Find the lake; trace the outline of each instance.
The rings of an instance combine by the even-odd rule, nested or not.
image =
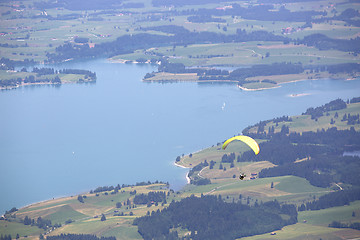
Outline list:
[[[18,208],[31,203],[62,196],[78,194],[102,186],[128,184],[144,181],[160,181],[169,182],[174,190],[179,189],[187,183],[185,177],[187,170],[173,166],[177,156],[190,153],[213,145],[241,132],[244,128],[260,121],[286,115],[298,115],[310,107],[319,106],[337,98],[347,99],[359,96],[360,81],[326,80],[307,81],[285,84],[279,88],[261,91],[243,91],[233,84],[187,83],[145,83],[140,80],[148,72],[155,71],[156,67],[149,65],[132,65],[108,62],[105,58],[83,62],[68,62],[51,67],[58,69],[69,68],[86,69],[97,72],[97,84],[64,84],[59,87],[51,86],[29,86],[7,91],[0,91],[0,167],[1,171],[0,180],[0,214],[14,207]],[[291,94],[299,97],[290,97]]]

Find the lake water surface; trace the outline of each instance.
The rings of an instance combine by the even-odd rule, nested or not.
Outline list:
[[[325,80],[307,81],[285,84],[279,88],[262,91],[242,91],[234,84],[176,83],[171,84],[145,83],[140,80],[146,73],[156,70],[155,66],[145,65],[130,65],[111,63],[104,59],[82,62],[67,62],[53,67],[58,69],[69,68],[86,69],[97,72],[97,84],[64,84],[60,87],[48,86],[30,86],[8,91],[0,91],[0,194],[0,214],[13,207],[19,207],[35,202],[60,196],[77,194],[103,185],[132,184],[142,181],[155,180],[170,182],[172,188],[178,189],[186,184],[185,176],[188,170],[175,167],[173,164],[177,156],[190,153],[215,144],[242,131],[246,127],[263,120],[285,115],[298,115],[310,107],[319,106],[337,98],[347,99],[360,96],[360,81]],[[290,97],[291,94],[309,94],[301,97]]]

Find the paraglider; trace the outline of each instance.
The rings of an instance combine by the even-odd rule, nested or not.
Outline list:
[[[229,139],[225,141],[222,147],[223,150],[225,150],[229,143],[230,143],[235,140],[237,140],[241,141],[245,143],[253,150],[256,155],[258,154],[260,150],[259,146],[255,140],[250,137],[242,135],[238,136],[236,136]],[[244,179],[246,176],[243,172],[239,177],[240,180],[244,180]]]
[[[243,173],[241,175],[240,173],[239,179],[242,180],[247,176]]]
[[[225,141],[222,147],[223,150],[225,150],[229,143],[230,143],[235,140],[239,140],[245,143],[253,150],[256,155],[258,154],[260,150],[259,146],[255,140],[250,137],[242,135],[238,136],[236,136],[229,139]]]

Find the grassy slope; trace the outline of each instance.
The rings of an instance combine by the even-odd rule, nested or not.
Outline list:
[[[16,214],[18,219],[22,219],[26,216],[36,220],[39,217],[51,220],[53,224],[59,223],[63,226],[53,231],[50,235],[57,235],[63,233],[71,233],[78,234],[82,233],[93,234],[100,236],[115,236],[119,239],[141,239],[136,227],[132,225],[132,221],[135,217],[145,215],[148,211],[152,212],[165,207],[160,205],[148,207],[144,205],[136,206],[134,209],[132,200],[135,197],[130,195],[130,191],[136,190],[138,194],[143,193],[147,193],[151,191],[162,191],[169,192],[164,184],[155,184],[148,186],[139,186],[123,188],[118,194],[114,194],[102,192],[97,195],[88,193],[80,195],[87,196],[82,204],[77,200],[77,196],[61,198],[38,203],[20,209]],[[35,237],[45,232],[37,227],[26,226],[20,223],[14,222],[0,221],[0,234],[12,234],[13,239],[18,232],[21,237],[26,235]],[[128,198],[132,203],[132,209],[123,204]],[[101,214],[105,214],[107,221],[100,221]],[[170,194],[168,198],[169,203],[173,199],[176,194]],[[121,202],[123,206],[120,209],[115,206],[117,202]],[[72,223],[65,225],[65,221],[70,219],[74,221]],[[114,213],[124,213],[124,216],[114,216]],[[131,211],[134,216],[129,216]]]

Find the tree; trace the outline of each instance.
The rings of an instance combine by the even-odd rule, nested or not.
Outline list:
[[[116,204],[116,208],[121,208],[122,204],[121,202],[117,202]]]
[[[31,225],[31,219],[27,216],[25,216],[24,221],[24,225]]]
[[[106,218],[104,214],[102,214],[101,221],[106,221]]]
[[[65,221],[65,224],[69,224],[73,222],[73,220],[71,219],[69,219]]]
[[[272,181],[271,184],[271,188],[274,188],[274,185]]]
[[[84,203],[84,200],[82,196],[80,194],[77,199],[78,199],[79,202]]]

